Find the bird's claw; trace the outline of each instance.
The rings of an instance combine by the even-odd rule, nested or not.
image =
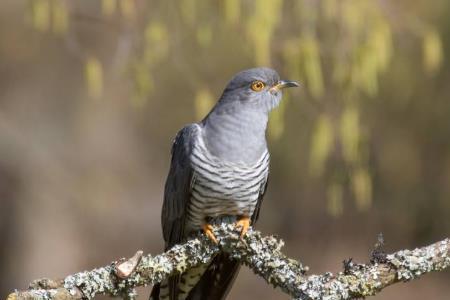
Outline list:
[[[208,238],[213,242],[216,244],[218,244],[218,241],[213,232],[213,226],[211,224],[205,223],[203,226],[203,231]]]
[[[250,226],[250,218],[248,217],[242,217],[236,222],[236,226],[237,228],[241,228],[240,239],[243,240],[243,238],[247,232]]]

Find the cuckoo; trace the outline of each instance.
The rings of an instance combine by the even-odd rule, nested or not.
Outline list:
[[[166,250],[183,241],[186,237],[194,232],[202,230],[212,241],[217,242],[211,228],[211,220],[225,216],[234,216],[243,237],[247,229],[256,222],[267,185],[269,170],[269,155],[265,135],[269,114],[281,101],[283,88],[296,87],[300,84],[293,81],[281,80],[277,72],[269,68],[255,68],[242,71],[234,76],[224,90],[221,97],[206,117],[200,122],[187,125],[179,131],[173,143],[171,165],[166,182],[161,219]],[[226,254],[218,254],[210,264],[193,268],[180,275],[174,276],[154,286],[149,299],[174,300],[190,299],[195,300],[212,300],[225,298],[239,270],[240,265],[238,261],[230,259]]]

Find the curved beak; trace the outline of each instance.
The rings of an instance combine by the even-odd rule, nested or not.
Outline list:
[[[294,87],[299,87],[300,85],[299,83],[295,81],[285,80],[280,80],[278,83],[271,88],[269,89],[274,92],[275,92],[285,88]]]

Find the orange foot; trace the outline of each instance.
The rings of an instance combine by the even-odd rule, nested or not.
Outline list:
[[[250,218],[245,216],[241,218],[236,222],[236,227],[241,228],[241,232],[240,236],[241,240],[243,237],[247,232],[250,226]]]
[[[202,228],[206,236],[210,239],[216,244],[218,244],[218,242],[213,232],[213,226],[207,223],[205,223]]]

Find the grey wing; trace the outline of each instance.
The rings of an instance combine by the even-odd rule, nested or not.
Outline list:
[[[168,176],[166,180],[163,206],[162,211],[161,220],[166,250],[176,244],[182,241],[184,237],[186,209],[191,196],[191,189],[194,178],[190,160],[190,156],[197,132],[197,124],[191,124],[179,131],[172,146],[172,155],[171,164]]]
[[[166,180],[163,205],[161,219],[164,241],[165,239],[165,249],[167,250],[184,239],[185,235],[185,221],[186,211],[191,195],[191,189],[194,178],[190,160],[190,156],[197,132],[198,124],[191,124],[179,131],[174,141],[171,152],[172,154],[171,164],[168,176]],[[160,291],[168,288],[169,292],[169,299],[177,299],[178,283],[180,275],[171,276],[168,280],[154,285],[149,299],[160,299]]]

